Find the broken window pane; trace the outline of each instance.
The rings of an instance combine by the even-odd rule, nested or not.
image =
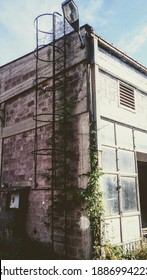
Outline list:
[[[134,152],[126,151],[122,150],[118,150],[118,158],[119,162],[118,160],[119,168],[121,173],[135,173],[135,163]]]
[[[117,140],[117,146],[122,148],[133,149],[133,141],[132,130],[128,128],[123,126],[118,125],[116,126]]]
[[[124,177],[122,178],[121,179],[122,195],[122,204],[123,210],[124,212],[129,211],[137,211],[137,202],[136,185],[136,180],[137,179],[128,177]]]
[[[102,157],[103,163],[103,167],[104,171],[111,172],[117,171],[116,170],[116,150],[113,148],[103,147]]]
[[[119,212],[118,201],[117,181],[117,175],[106,175],[102,176],[102,187],[103,193],[105,204],[105,214],[108,215],[117,214]]]
[[[114,124],[110,122],[102,120],[101,119],[100,129],[102,144],[110,145],[114,146],[115,144],[114,129]]]

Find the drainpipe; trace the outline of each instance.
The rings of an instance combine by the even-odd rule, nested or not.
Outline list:
[[[2,178],[2,153],[3,139],[2,134],[3,134],[4,118],[4,110],[5,104],[3,103],[1,104],[0,105],[0,186],[1,188],[2,180],[1,182]]]
[[[98,56],[98,40],[96,36],[92,33],[92,28],[91,30],[91,35],[90,33],[91,40],[89,46],[89,54],[91,55],[88,55],[89,60],[90,74],[90,94],[91,98],[90,103],[91,120],[93,124],[93,128],[92,128],[95,132],[95,144],[99,154],[98,157],[98,166],[100,167],[102,166],[101,161],[101,145],[99,140],[98,133],[100,126],[100,110],[99,83],[100,80],[99,75]],[[103,218],[102,216],[101,225],[100,238],[101,254],[103,255],[104,253],[102,249],[104,245],[104,239],[103,241],[104,231],[104,225]]]
[[[0,105],[0,188],[2,188],[2,164],[3,148],[3,139],[2,135],[4,122],[4,110],[5,104],[3,103],[1,104]],[[0,201],[2,197],[1,198],[2,194],[1,192],[0,195]],[[1,210],[1,202],[0,204],[0,212]]]
[[[91,113],[92,121],[94,125],[93,128],[96,132],[96,147],[99,151],[99,146],[97,134],[98,132],[100,120],[100,108],[99,103],[100,105],[99,98],[99,76],[98,57],[98,41],[96,37],[94,36],[93,35],[92,31],[93,31],[91,27],[91,32],[89,36],[90,40],[89,45],[87,49],[87,59],[89,64],[90,72],[89,77],[90,75],[90,85],[91,83],[90,90],[90,94],[91,98],[90,103],[90,109]]]

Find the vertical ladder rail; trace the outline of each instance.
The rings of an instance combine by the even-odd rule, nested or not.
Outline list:
[[[50,188],[52,205],[51,210],[51,240],[53,251],[56,242],[58,242],[55,237],[56,231],[59,230],[59,227],[55,220],[57,216],[55,205],[55,201],[57,198],[57,194],[62,196],[64,196],[65,207],[63,212],[64,224],[60,225],[60,227],[64,232],[64,240],[62,244],[64,248],[63,253],[65,258],[67,255],[67,211],[66,207],[67,195],[67,80],[66,57],[66,37],[65,18],[64,21],[64,26],[63,37],[60,41],[64,44],[60,46],[59,42],[56,38],[56,25],[57,27],[56,19],[58,15],[61,16],[60,14],[56,12],[52,14],[45,14],[41,15],[36,18],[36,69],[35,92],[35,101],[36,105],[34,118],[35,122],[35,137],[34,152],[33,150],[35,165],[34,163],[35,173],[35,187],[37,187],[37,156],[42,155],[47,156],[51,154],[51,163],[52,165],[50,169],[51,173],[51,190]],[[52,112],[44,113],[38,113],[38,92],[40,88],[40,84],[50,79],[50,77],[46,76],[40,76],[39,69],[39,62],[40,60],[45,63],[48,63],[47,67],[50,67],[52,63],[52,87],[49,89],[52,90]],[[50,141],[52,147],[39,148],[38,139],[38,129],[41,127],[37,125],[39,121],[44,122],[44,125],[50,123],[52,128],[52,135]],[[39,32],[43,33],[45,36],[50,35],[52,36],[52,42],[49,44],[52,49],[52,59],[45,59],[40,56],[40,52],[42,48],[49,45],[45,44],[39,45]],[[52,32],[48,32],[40,30],[38,22],[39,18],[45,16],[52,16]],[[62,114],[64,128],[61,132],[61,128],[59,124],[59,120]],[[51,119],[48,123],[46,119],[47,116]],[[58,146],[60,141],[60,150]],[[61,150],[61,145],[63,147]],[[60,86],[62,89],[61,91]]]

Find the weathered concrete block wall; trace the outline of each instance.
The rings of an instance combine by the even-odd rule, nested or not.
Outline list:
[[[46,212],[51,202],[50,181],[41,175],[47,170],[51,168],[51,156],[37,156],[37,189],[34,185],[34,169],[35,159],[33,154],[35,137],[35,123],[32,116],[36,115],[35,92],[35,88],[34,84],[35,78],[35,58],[33,53],[28,55],[2,67],[0,76],[1,80],[0,104],[4,104],[4,122],[2,125],[1,137],[3,144],[1,145],[2,155],[0,162],[2,163],[1,174],[1,185],[8,188],[30,186],[31,188],[29,196],[27,223],[26,227],[28,235],[32,238],[39,239],[40,241],[51,242],[51,228],[48,229],[45,225],[46,217]],[[69,148],[75,151],[75,158],[71,158],[69,162],[71,169],[75,171],[74,178],[74,185],[85,188],[87,183],[87,178],[84,174],[88,172],[90,167],[88,150],[89,144],[89,117],[87,93],[87,64],[85,60],[85,50],[80,49],[80,45],[78,35],[72,34],[68,37],[67,62],[68,71],[67,74],[67,94],[68,102],[74,103],[70,124],[71,128],[71,139],[68,143]],[[90,237],[90,227],[86,217],[82,213],[80,208],[76,208],[69,212],[67,221],[68,225],[68,231],[67,246],[68,256],[72,258],[83,259],[89,257],[91,248]],[[37,141],[38,149],[43,149],[48,147],[48,142],[52,135],[52,123],[38,123],[37,136]],[[52,93],[43,91],[38,89],[38,100],[37,113],[52,113]],[[43,86],[52,86],[52,64],[39,61],[39,75],[41,83],[43,82]],[[55,248],[58,253],[63,253],[64,234],[59,229],[56,233],[56,238],[60,243],[55,243]],[[40,51],[40,56],[45,58],[52,55],[47,47]],[[60,225],[63,219],[59,219]]]
[[[3,158],[3,171],[2,175],[3,179],[3,184],[5,185],[9,185],[15,186],[17,181],[17,183],[21,183],[23,181],[27,182],[31,177],[32,179],[33,160],[31,152],[32,152],[32,148],[34,137],[34,132],[30,131],[32,132],[23,132],[25,133],[15,135],[8,138],[4,139],[3,147],[4,151]]]

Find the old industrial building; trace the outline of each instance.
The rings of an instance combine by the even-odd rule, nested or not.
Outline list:
[[[51,17],[50,13],[37,17],[36,50],[1,67],[0,72],[0,230],[1,238],[8,237],[24,238],[26,235],[33,239],[52,244],[55,251],[61,255],[75,259],[91,259],[92,242],[90,222],[78,198],[78,189],[86,189],[92,167],[89,149],[91,136],[91,126],[95,133],[95,144],[98,151],[98,167],[103,170],[103,174],[100,178],[100,186],[103,196],[103,205],[104,211],[100,233],[101,237],[100,243],[101,247],[107,242],[127,248],[131,248],[140,241],[147,228],[147,206],[146,202],[147,192],[146,182],[147,176],[147,69],[142,65],[95,34],[91,27],[86,25],[80,29],[85,46],[81,46],[78,33],[73,31],[56,39],[56,30],[50,33],[38,28],[39,22],[43,17]],[[53,41],[48,44],[47,37],[53,36]],[[44,40],[40,39],[40,35],[44,34]],[[52,17],[59,17],[55,13]]]

